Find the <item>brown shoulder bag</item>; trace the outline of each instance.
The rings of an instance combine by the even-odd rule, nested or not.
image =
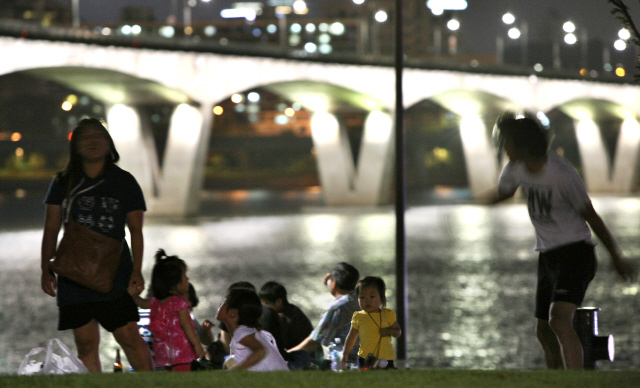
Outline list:
[[[74,221],[70,216],[71,203],[76,196],[104,182],[103,180],[94,185],[75,194],[77,190],[82,184],[83,180],[72,192],[66,207],[66,222],[63,236],[54,257],[50,262],[50,269],[56,273],[94,291],[101,293],[107,293],[112,290],[116,275],[121,259],[123,242],[95,231]]]

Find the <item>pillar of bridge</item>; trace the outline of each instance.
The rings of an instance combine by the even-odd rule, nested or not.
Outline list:
[[[479,116],[475,115],[463,115],[460,124],[460,135],[463,148],[469,186],[471,193],[474,198],[479,198],[489,190],[497,185],[499,170],[498,162],[485,125]]]
[[[616,147],[616,151],[613,163],[609,162],[598,125],[591,119],[586,118],[574,121],[577,141],[581,157],[583,176],[587,189],[592,192],[623,194],[630,193],[637,182],[638,168],[638,155],[640,140],[640,126],[635,118],[628,118],[623,121]]]
[[[387,201],[391,183],[391,174],[393,163],[392,135],[393,135],[392,121],[388,114],[376,110],[370,113],[365,121],[363,134],[357,166],[354,165],[353,159],[346,131],[340,124],[333,114],[321,111],[314,113],[311,122],[311,128],[320,181],[324,200],[327,205],[378,205]]]
[[[109,106],[107,117],[109,128],[121,158],[119,166],[133,174],[140,185],[145,197],[148,214],[180,217],[196,214],[199,206],[199,195],[202,185],[204,163],[208,141],[210,121],[204,123],[203,116],[207,114],[204,108],[198,109],[186,104],[181,104],[176,107],[171,117],[162,168],[160,168],[153,139],[149,129],[142,126],[139,115],[135,109],[122,105]]]

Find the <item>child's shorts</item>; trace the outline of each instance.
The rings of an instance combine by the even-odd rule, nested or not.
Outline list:
[[[93,318],[107,331],[112,332],[130,322],[138,322],[139,316],[137,307],[129,294],[125,292],[123,295],[112,301],[98,302],[91,302],[64,306],[59,308],[59,317],[58,330],[76,329],[88,324]]]
[[[582,241],[539,253],[538,278],[536,297],[536,307],[535,318],[548,321],[551,302],[561,301],[568,302],[580,306],[584,298],[588,285],[595,275],[597,264],[594,246],[588,242]]]

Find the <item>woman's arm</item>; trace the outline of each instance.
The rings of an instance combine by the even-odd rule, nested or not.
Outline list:
[[[178,312],[179,317],[180,325],[186,336],[189,342],[190,342],[194,349],[198,358],[202,357],[206,354],[199,340],[191,323],[190,313],[188,308],[184,308]]]
[[[131,245],[133,264],[133,269],[129,284],[129,286],[135,286],[141,293],[145,288],[145,283],[142,274],[142,268],[144,245],[144,240],[142,231],[144,214],[143,210],[135,210],[126,214],[127,223],[131,237]]]
[[[343,369],[347,368],[346,367],[348,357],[357,339],[359,334],[359,330],[351,326],[348,334],[345,340],[345,345],[343,351],[341,362]]]
[[[41,248],[41,268],[42,272],[41,279],[41,287],[44,292],[51,296],[56,296],[56,291],[57,283],[55,275],[49,270],[49,262],[54,257],[56,249],[58,236],[62,222],[62,206],[47,204],[45,208],[45,218],[44,229]]]
[[[381,328],[380,330],[380,334],[382,337],[389,336],[398,337],[400,336],[402,332],[401,328],[397,322],[396,320],[390,327]]]
[[[262,344],[255,337],[255,333],[245,336],[238,342],[248,348],[253,352],[250,356],[240,364],[237,364],[233,367],[227,370],[246,369],[256,364],[262,360],[266,355],[266,350]]]

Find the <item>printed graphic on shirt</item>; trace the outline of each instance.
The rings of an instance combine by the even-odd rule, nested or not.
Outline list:
[[[102,202],[102,208],[103,208],[105,212],[110,213],[116,211],[119,207],[119,200],[109,197],[103,197],[101,198]]]
[[[85,226],[90,228],[94,226],[94,222],[93,218],[91,214],[79,214],[78,217],[77,222]]]
[[[552,205],[552,198],[553,192],[551,187],[547,186],[535,186],[523,185],[523,190],[527,198],[528,207],[528,211],[532,221],[540,223],[554,223],[551,217]]]
[[[83,196],[79,198],[78,198],[77,202],[80,209],[80,210],[89,211],[93,209],[95,205],[95,198],[92,196]]]
[[[111,231],[115,226],[114,220],[113,217],[109,216],[103,216],[105,215],[101,216],[97,225],[103,231],[101,232],[107,233]]]

